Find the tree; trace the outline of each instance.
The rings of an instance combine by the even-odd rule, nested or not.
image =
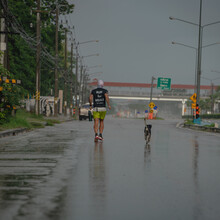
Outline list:
[[[36,0],[8,0],[8,5],[9,11],[7,20],[10,25],[10,29],[19,33],[19,35],[14,35],[10,36],[9,40],[9,44],[10,70],[13,74],[15,78],[22,80],[22,84],[25,89],[31,94],[35,93],[36,56],[36,13],[34,9],[36,9]],[[56,0],[49,0],[45,1],[42,1],[41,8],[49,13],[42,13],[41,16],[42,25],[41,26],[41,43],[42,47],[41,60],[41,95],[50,95],[51,89],[55,88],[54,87],[54,62],[53,58],[55,55],[55,18]],[[58,0],[59,9],[61,14],[73,13],[74,4],[69,4],[67,0]],[[59,49],[61,49],[62,44],[63,34],[61,30],[59,33]],[[13,29],[15,22],[17,25],[17,30]],[[22,34],[26,32],[26,35]]]

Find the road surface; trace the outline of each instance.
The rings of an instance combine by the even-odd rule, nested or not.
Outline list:
[[[108,116],[105,122],[104,139],[103,143],[93,143],[93,122],[83,121],[74,121],[30,132],[19,136],[1,139],[0,152],[0,219],[31,219],[104,220],[131,220],[135,219],[142,220],[148,219],[153,220],[182,220],[216,220],[220,219],[220,177],[219,173],[220,165],[220,134],[197,131],[176,127],[178,120],[153,120],[149,122],[153,125],[150,145],[145,144],[143,132],[145,123],[140,119],[116,119]]]

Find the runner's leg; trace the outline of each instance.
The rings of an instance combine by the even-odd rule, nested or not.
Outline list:
[[[99,118],[95,118],[94,121],[94,131],[96,135],[98,132]]]
[[[100,121],[99,131],[102,135],[104,128],[104,119],[100,119],[99,121]]]

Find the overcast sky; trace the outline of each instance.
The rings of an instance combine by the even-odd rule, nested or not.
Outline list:
[[[171,21],[168,16],[171,16],[195,23],[199,23],[199,10],[200,0],[73,0],[75,7],[74,13],[68,17],[71,24],[75,26],[76,40],[80,42],[92,40],[99,40],[99,43],[91,43],[80,45],[80,51],[82,56],[98,53],[101,56],[88,57],[84,59],[86,66],[102,65],[102,68],[92,68],[89,73],[100,72],[104,73],[100,76],[93,76],[90,78],[100,78],[105,81],[120,82],[150,83],[152,76],[157,77],[168,77],[172,78],[171,83],[180,84],[194,84],[195,78],[195,68],[196,50],[187,47],[170,44],[173,41],[198,48],[198,27],[178,21]],[[212,46],[203,49],[202,64],[202,77],[208,78],[214,81],[215,85],[220,85],[220,73],[216,73],[211,71],[220,71],[220,44]],[[203,0],[202,25],[218,21],[220,21],[220,0]],[[203,37],[203,45],[220,42],[220,24],[215,24],[204,28]],[[201,79],[201,84],[210,84],[210,80]],[[219,78],[218,80],[213,80]]]

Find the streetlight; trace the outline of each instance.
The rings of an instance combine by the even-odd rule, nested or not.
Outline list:
[[[208,26],[220,23],[220,21],[218,21],[210,23],[203,25],[201,25],[201,27],[199,24],[195,23],[185,20],[173,17],[170,16],[169,19],[171,20],[175,20],[190,24],[198,27],[200,26],[200,28],[202,29]]]
[[[92,66],[86,68],[88,69],[95,68],[102,67],[102,65],[95,65],[97,66]]]
[[[198,48],[197,52],[198,56],[197,72],[197,97],[196,102],[197,106],[199,106],[200,94],[200,86],[201,68],[201,63],[202,47],[202,43],[203,29],[208,26],[220,23],[220,21],[218,21],[203,25],[201,25],[202,9],[202,0],[200,0],[200,11],[199,20],[199,24],[198,24],[188,21],[185,20],[172,17],[169,17],[170,20],[176,20],[193,25],[198,26],[199,28],[198,44]]]
[[[89,40],[91,41],[79,42],[77,43],[81,45],[82,44],[84,44],[92,42],[99,42],[99,40]]]
[[[83,83],[84,97],[82,93],[82,98],[84,102],[86,99],[86,97],[88,97],[87,93],[88,91],[87,86],[88,88],[88,81],[89,81],[91,76],[95,75],[99,75],[103,73],[104,72],[95,72],[93,73],[92,73],[88,74],[90,73],[85,73],[83,79],[84,77]]]
[[[175,20],[190,24],[195,26],[199,27],[200,32],[199,41],[200,41],[199,44],[198,48],[192,47],[191,48],[197,49],[198,59],[200,56],[200,60],[197,60],[198,64],[197,69],[197,95],[198,103],[199,105],[200,91],[200,84],[201,66],[201,60],[202,48],[218,44],[220,44],[220,42],[215,43],[203,46],[202,47],[202,42],[203,30],[204,28],[211,25],[218,24],[220,23],[220,21],[218,21],[210,23],[203,25],[195,23],[185,20],[173,17],[169,17],[170,20]],[[201,16],[201,6],[200,4],[200,18]],[[186,45],[181,44],[181,45],[186,46]],[[202,0],[201,1],[201,5],[202,3]],[[201,18],[200,19],[201,21]]]
[[[83,99],[83,82],[82,84],[83,76],[83,70],[85,75],[86,69],[87,68],[83,68],[83,65],[81,65],[80,76],[79,92],[79,104]],[[82,56],[81,59],[81,63],[82,61],[82,59],[85,58],[93,56],[99,56],[98,52],[97,54],[91,54],[86,56]],[[89,41],[86,41],[88,42],[84,42],[84,43],[88,43]],[[91,42],[92,42],[94,41],[90,41]]]
[[[196,51],[196,58],[195,63],[196,61],[195,66],[195,82],[194,87],[195,85],[194,92],[195,92],[196,87],[196,83],[197,79],[196,81],[197,77],[196,78],[197,74],[197,58],[198,48],[188,45],[185,44],[172,41],[172,44],[180,45],[186,47],[193,49]],[[215,42],[217,43],[214,43],[202,46],[202,48],[204,48],[218,44],[220,44],[220,42]]]
[[[180,45],[186,47],[190,48],[195,50],[196,54],[195,65],[195,76],[194,89],[194,93],[196,89],[196,80],[197,76],[196,78],[197,74],[197,48],[195,47],[180,43],[176,42],[172,42],[172,44]]]
[[[95,56],[99,56],[98,52],[97,54],[91,54],[86,56],[82,56],[82,59],[88,57]]]
[[[75,72],[76,70],[75,75],[76,75],[75,86],[75,106],[78,107],[77,96],[78,91],[77,86],[78,88],[77,84],[78,80],[78,57],[79,59],[78,49],[79,45],[90,43],[95,42],[99,42],[99,40],[92,40],[81,42],[77,42],[77,44],[74,38],[74,43],[76,51],[76,68]],[[90,54],[89,56],[91,56]]]

